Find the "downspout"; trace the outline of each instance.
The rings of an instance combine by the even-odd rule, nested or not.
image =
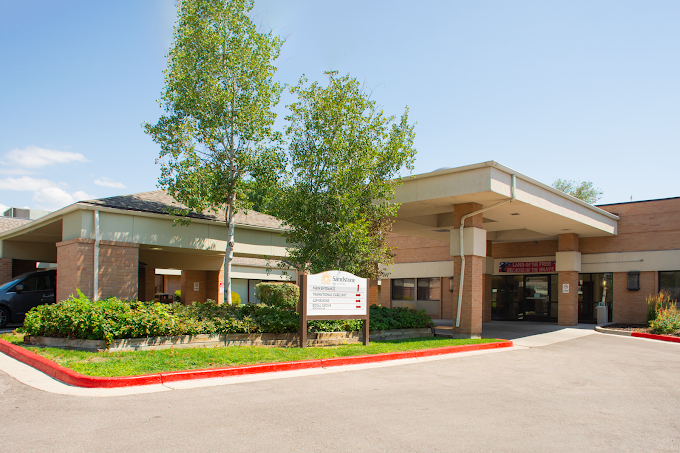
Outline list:
[[[466,219],[473,216],[495,208],[501,205],[512,202],[516,199],[516,176],[512,173],[511,194],[511,199],[502,201],[465,215],[461,218],[461,222],[459,230],[460,251],[461,265],[457,310],[456,321],[456,328],[460,327],[460,320],[463,291],[463,285],[465,270],[464,239],[464,223]]]
[[[99,211],[95,209],[94,214],[95,242],[94,247],[94,272],[93,293],[94,291],[93,300],[97,301],[99,297],[99,283],[98,279],[99,275],[99,256],[100,236],[99,215]]]

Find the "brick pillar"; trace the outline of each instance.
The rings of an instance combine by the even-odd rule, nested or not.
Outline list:
[[[391,281],[393,280],[384,278],[381,281],[381,295],[380,293],[381,298],[379,304],[384,307],[391,307],[391,299],[392,295],[391,294],[392,288]]]
[[[206,271],[182,270],[181,279],[181,300],[184,305],[189,305],[193,302],[197,302],[202,303],[206,301]],[[199,287],[197,291],[195,289],[195,283],[198,283]]]
[[[101,240],[99,248],[99,298],[102,299],[112,296],[128,300],[137,299],[139,287],[138,282],[139,250],[139,244],[133,243]]]
[[[580,266],[580,259],[578,236],[572,233],[560,234],[558,237],[558,251],[556,257],[556,269],[558,272],[558,325],[569,326],[573,326],[578,324],[578,290]]]
[[[449,277],[443,277],[440,279],[441,283],[441,319],[451,319],[455,317],[454,304],[454,299],[456,302],[457,292],[454,296],[454,292],[450,291],[449,286]]]
[[[369,279],[368,284],[369,284],[368,305],[379,304],[379,298],[378,296],[379,288],[377,279]]]
[[[12,259],[8,258],[0,258],[0,285],[10,281],[12,278]]]
[[[466,219],[464,227],[465,238],[464,243],[468,244],[464,250],[465,258],[465,274],[462,283],[460,278],[461,270],[461,265],[459,235],[459,229],[451,230],[451,253],[454,258],[454,276],[453,309],[453,336],[459,338],[480,338],[482,331],[482,320],[484,289],[483,273],[484,269],[484,258],[486,254],[486,233],[482,226],[483,221],[481,213]],[[454,205],[454,226],[460,227],[460,219],[465,215],[482,208],[482,205],[475,203],[467,203]],[[463,288],[460,315],[460,325],[456,328],[459,289],[461,284]]]
[[[219,291],[220,287],[220,283],[223,282],[224,274],[224,267],[218,271],[206,271],[206,300],[213,300],[220,304],[224,303],[226,299],[224,291],[222,292]],[[242,303],[246,303],[248,301],[241,301]]]
[[[139,274],[140,275],[139,290],[139,301],[154,301],[155,297],[155,268],[149,267],[141,268]]]
[[[492,241],[487,240],[485,266],[483,278],[483,288],[484,286],[483,302],[482,322],[486,323],[491,321],[492,311],[492,274],[493,266],[488,263],[489,259],[493,265],[492,250]]]
[[[77,295],[77,288],[84,293],[89,299],[93,297],[94,253],[94,240],[80,238],[77,238],[57,243],[57,302],[65,300],[71,295]]]

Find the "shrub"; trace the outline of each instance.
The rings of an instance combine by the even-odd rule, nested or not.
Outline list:
[[[669,307],[658,310],[656,318],[650,322],[650,329],[653,333],[660,334],[668,334],[680,331],[680,312],[674,304]]]
[[[181,302],[181,290],[177,290],[174,292],[174,296],[175,302]]]
[[[677,301],[672,301],[670,292],[666,290],[663,290],[657,294],[653,295],[648,295],[646,299],[647,305],[647,317],[648,323],[656,319],[657,315],[660,310],[669,308],[677,305]]]
[[[241,300],[239,294],[236,294],[238,293],[232,291],[231,293],[232,301],[232,306],[236,306],[241,304]]]
[[[112,297],[101,301],[91,301],[78,290],[78,295],[56,304],[35,307],[26,314],[24,329],[27,335],[112,341],[121,338],[140,338],[158,336],[247,333],[294,333],[299,331],[299,315],[291,309],[261,304],[219,305],[214,301],[186,306],[179,304],[162,304],[155,302],[126,301]],[[372,305],[370,309],[371,330],[431,327],[432,322],[425,312],[404,308],[388,308]],[[308,328],[309,332],[360,331],[363,326],[363,320],[345,320],[309,321]]]
[[[277,307],[286,309],[295,310],[298,304],[300,293],[299,287],[292,283],[264,282],[256,285],[256,295],[262,304],[273,307]]]
[[[414,309],[402,307],[389,308],[373,304],[370,308],[370,330],[377,330],[403,329],[412,328],[416,328],[435,327],[431,319],[424,310],[418,311]]]

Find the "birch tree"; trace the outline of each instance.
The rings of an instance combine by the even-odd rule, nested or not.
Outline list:
[[[210,211],[224,213],[227,235],[224,263],[225,300],[231,305],[230,276],[234,245],[234,214],[245,206],[242,197],[244,185],[254,169],[267,164],[267,157],[275,147],[268,146],[280,139],[272,129],[276,116],[271,109],[279,102],[282,86],[272,80],[276,69],[272,62],[278,57],[283,40],[273,34],[258,31],[248,14],[253,8],[253,0],[178,0],[178,18],[174,31],[174,40],[168,55],[168,66],[165,72],[165,86],[159,101],[165,112],[155,125],[144,123],[144,130],[161,148],[157,161],[161,166],[160,186],[190,210],[183,213]]]

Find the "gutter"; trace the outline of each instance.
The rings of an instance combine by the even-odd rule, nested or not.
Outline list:
[[[455,328],[460,327],[460,321],[462,302],[463,290],[463,286],[465,271],[464,237],[464,223],[466,219],[473,216],[490,210],[505,204],[510,203],[516,199],[516,175],[512,172],[511,198],[508,200],[504,200],[489,206],[465,215],[461,218],[461,222],[459,230],[461,269],[459,283],[459,288],[456,321]]]
[[[100,243],[101,235],[100,230],[99,215],[99,211],[95,209],[94,214],[94,219],[95,237],[94,250],[93,275],[93,297],[94,301],[99,300],[99,259]]]

